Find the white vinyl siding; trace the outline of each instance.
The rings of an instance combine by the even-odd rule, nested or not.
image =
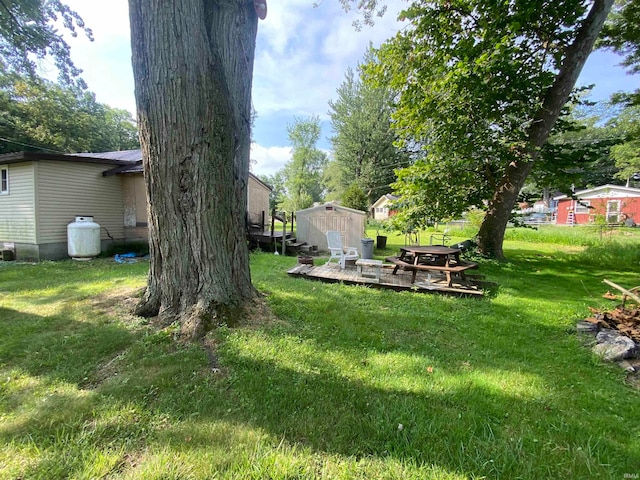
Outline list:
[[[124,212],[121,179],[117,176],[104,177],[102,173],[110,167],[99,164],[69,162],[39,161],[36,168],[38,218],[37,243],[67,242],[67,225],[74,220],[76,216],[94,216],[94,221],[101,225],[101,239],[108,240],[110,236],[115,239],[124,238]]]
[[[35,243],[36,238],[35,221],[34,164],[30,162],[13,164],[2,167],[7,169],[7,174],[11,184],[8,194],[0,195],[0,242]]]
[[[376,207],[375,208],[374,215],[374,219],[377,220],[384,220],[388,218],[389,216],[389,210],[387,206],[387,202],[385,202],[384,206]]]

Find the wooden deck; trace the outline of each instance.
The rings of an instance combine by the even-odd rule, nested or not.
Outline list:
[[[318,266],[304,265],[299,264],[286,272],[291,276],[331,283],[341,282],[350,285],[364,285],[376,288],[392,289],[398,291],[411,291],[421,293],[429,293],[433,292],[464,296],[481,297],[484,293],[481,287],[482,282],[477,281],[469,277],[464,284],[456,283],[455,279],[449,288],[444,272],[431,272],[421,271],[416,274],[415,283],[411,283],[413,272],[399,270],[396,275],[392,275],[394,265],[384,265],[381,271],[380,280],[359,276],[355,266],[348,266],[343,271],[337,263],[332,263]]]
[[[290,231],[283,235],[283,231],[275,231],[272,233],[269,231],[248,231],[247,237],[251,248],[259,247],[265,249],[274,248],[271,247],[274,243],[281,244],[284,236],[285,241],[290,239],[292,235]]]

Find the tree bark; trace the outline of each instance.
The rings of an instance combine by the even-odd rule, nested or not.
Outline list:
[[[250,277],[248,250],[245,235],[249,162],[251,110],[251,91],[257,20],[252,2],[240,0],[129,0],[133,65],[140,136],[147,193],[150,254],[150,268],[146,292],[136,311],[143,316],[159,315],[181,322],[183,334],[190,337],[199,337],[214,323],[224,322],[256,296]]]
[[[479,248],[483,254],[498,258],[504,258],[503,243],[506,227],[520,191],[538,156],[540,147],[545,144],[556,121],[571,92],[600,32],[614,0],[595,0],[587,16],[581,25],[573,42],[567,49],[561,68],[553,84],[545,93],[541,107],[537,112],[527,132],[527,146],[508,166],[489,203],[487,213],[480,228],[478,236]]]

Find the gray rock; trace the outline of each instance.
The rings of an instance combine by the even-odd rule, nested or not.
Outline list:
[[[613,342],[617,337],[621,336],[619,332],[615,330],[609,329],[603,329],[597,334],[596,339],[598,343],[606,343]]]
[[[635,354],[637,348],[635,342],[626,336],[618,335],[613,336],[609,334],[601,336],[605,332],[603,331],[598,334],[597,338],[599,343],[593,347],[593,352],[607,361],[618,361],[630,358]]]
[[[618,361],[618,365],[622,368],[629,373],[633,373],[637,371],[633,364],[626,360]]]
[[[576,329],[578,333],[587,333],[591,334],[596,335],[599,329],[598,325],[590,322],[584,321],[579,321],[576,326]]]

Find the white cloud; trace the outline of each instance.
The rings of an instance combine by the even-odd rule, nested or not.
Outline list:
[[[286,163],[291,159],[292,151],[291,147],[281,147],[277,146],[265,147],[256,143],[251,143],[251,160],[256,162],[252,167],[252,173],[259,175],[272,175],[283,168]]]
[[[66,4],[80,15],[89,29],[93,30],[94,42],[89,41],[81,31],[75,39],[66,34],[64,34],[71,47],[71,55],[75,64],[83,70],[82,76],[92,91],[96,93],[97,100],[113,107],[129,110],[134,116],[136,111],[133,76],[131,64],[130,32],[127,0],[111,0],[107,2],[89,2],[85,0],[65,0]]]
[[[361,60],[370,42],[377,46],[405,25],[396,21],[397,13],[408,5],[406,1],[387,2],[390,10],[381,18],[376,18],[374,27],[365,26],[359,33],[351,26],[356,13],[345,13],[337,0],[323,0],[317,8],[313,8],[313,0],[269,0],[267,20],[259,22],[253,85],[253,102],[258,114],[254,128],[255,138],[263,145],[255,147],[254,157],[266,173],[273,173],[285,164],[287,146],[286,126],[296,116],[306,117],[316,114],[328,125],[328,101],[336,98],[336,90],[343,80],[348,67],[355,67]],[[75,39],[70,39],[72,57],[78,66],[84,70],[83,76],[100,102],[135,112],[134,85],[132,76],[128,7],[127,0],[94,1],[84,0],[64,0],[68,5],[79,13],[94,32],[96,42],[89,42],[81,35]],[[604,87],[594,89],[594,97],[601,98],[616,90],[634,88],[637,77],[627,77],[621,68],[605,64],[600,56],[594,55],[583,71],[581,83],[595,82]]]
[[[311,3],[286,1],[276,3],[270,10],[266,20],[259,25],[254,75],[254,105],[258,113],[256,128],[260,128],[260,119],[267,122],[269,117],[276,114],[281,118],[285,117],[317,115],[326,120],[329,100],[335,98],[337,89],[344,79],[347,67],[355,67],[361,60],[370,42],[376,46],[396,33],[401,24],[396,21],[397,12],[402,5],[397,5],[382,18],[378,18],[374,27],[365,27],[358,33],[352,24],[356,14],[343,12],[337,1],[328,1],[313,9]]]
[[[65,0],[65,3],[82,17],[86,24],[93,32],[96,40],[103,38],[124,37],[128,39],[130,35],[128,9],[128,0],[110,0],[107,2],[101,2],[82,0]]]

